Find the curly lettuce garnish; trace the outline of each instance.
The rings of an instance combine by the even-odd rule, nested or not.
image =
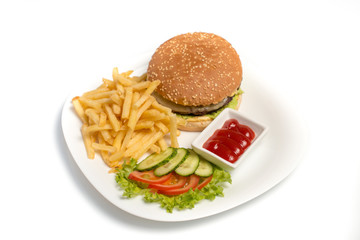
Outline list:
[[[128,198],[132,198],[142,194],[144,202],[153,203],[159,203],[161,207],[167,211],[167,212],[172,213],[174,209],[181,210],[186,209],[190,209],[194,208],[195,204],[204,199],[213,200],[217,197],[223,197],[223,186],[226,182],[231,184],[232,182],[230,174],[222,169],[215,167],[215,168],[211,182],[201,189],[191,190],[186,193],[175,196],[168,196],[161,194],[155,192],[150,189],[146,188],[146,185],[139,185],[139,183],[128,179],[129,174],[135,169],[136,163],[136,159],[132,159],[129,161],[124,163],[121,169],[118,169],[116,175],[115,179],[118,184],[123,190],[123,197]]]

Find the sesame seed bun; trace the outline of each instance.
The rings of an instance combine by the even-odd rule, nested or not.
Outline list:
[[[190,109],[192,114],[197,115],[186,119],[179,119],[178,129],[188,131],[201,131],[210,124],[213,119],[204,115],[203,109],[209,112],[214,111],[218,109],[231,100],[239,88],[242,80],[242,66],[239,56],[230,43],[220,36],[210,33],[196,32],[194,33],[188,33],[176,36],[170,39],[159,46],[153,55],[149,63],[147,71],[147,79],[150,81],[160,80],[160,85],[157,87],[155,96],[169,107],[175,112],[185,114],[184,112]],[[241,96],[239,95],[237,109],[241,101]]]
[[[197,32],[193,33],[188,33],[176,36],[163,43],[155,52],[150,60],[147,72],[147,77],[149,81],[158,80],[162,81],[155,91],[164,98],[177,104],[185,106],[204,106],[218,103],[226,97],[233,96],[242,81],[242,68],[239,56],[230,43],[221,37],[211,33]]]

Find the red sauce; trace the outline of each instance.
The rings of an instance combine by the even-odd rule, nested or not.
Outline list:
[[[240,124],[236,119],[229,119],[223,124],[222,128],[216,130],[212,136],[203,144],[203,147],[224,159],[232,163],[236,161],[250,145],[255,138],[255,134],[253,130],[249,127],[245,125]]]

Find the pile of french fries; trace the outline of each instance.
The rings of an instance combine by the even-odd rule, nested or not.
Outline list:
[[[125,160],[133,158],[139,160],[146,152],[159,152],[166,149],[169,144],[173,147],[178,147],[178,143],[177,138],[180,133],[177,128],[177,119],[170,109],[159,104],[151,94],[159,84],[159,81],[146,81],[146,74],[139,76],[131,76],[133,71],[119,73],[118,68],[114,67],[112,74],[113,80],[103,78],[103,83],[96,89],[85,93],[81,96],[74,97],[72,101],[74,108],[82,123],[81,132],[86,150],[89,159],[94,159],[96,151],[100,154],[104,162],[112,169],[120,167]]]

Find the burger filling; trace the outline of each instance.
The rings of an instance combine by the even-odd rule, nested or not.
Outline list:
[[[169,108],[174,112],[178,114],[185,115],[189,115],[189,117],[193,116],[197,116],[211,114],[224,107],[232,102],[235,102],[235,106],[236,106],[237,100],[237,96],[241,94],[243,92],[239,89],[235,94],[234,96],[227,97],[218,103],[205,106],[186,106],[174,103],[164,98],[160,95],[154,92],[154,96],[160,104]]]

